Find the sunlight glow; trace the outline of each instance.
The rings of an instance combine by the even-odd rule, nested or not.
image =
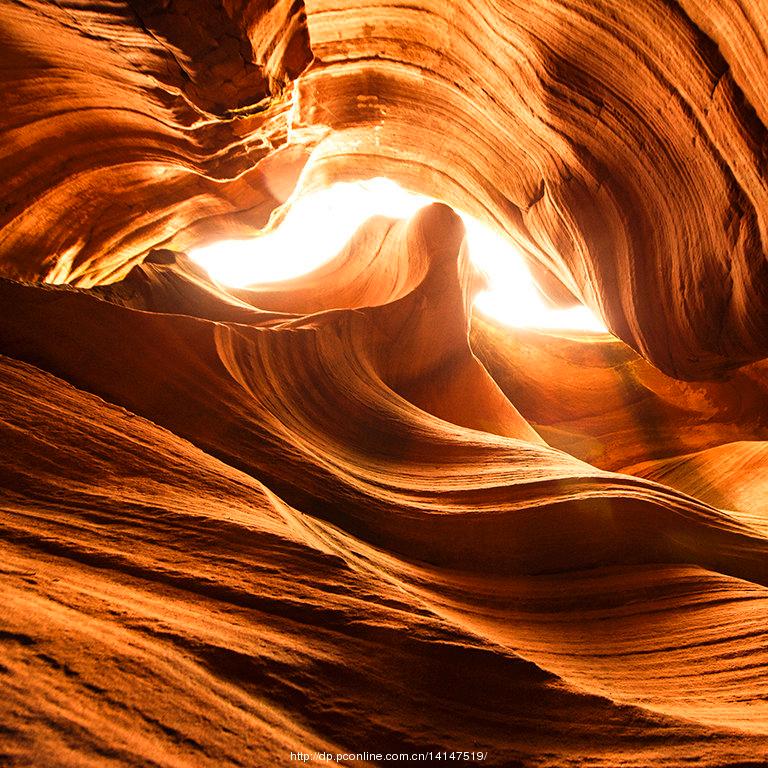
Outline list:
[[[242,287],[291,279],[317,269],[336,255],[364,221],[375,214],[406,219],[433,200],[406,190],[389,179],[377,178],[358,183],[340,183],[301,198],[291,207],[284,220],[274,232],[247,240],[222,241],[191,251],[190,258],[207,270],[214,279],[225,285]],[[462,212],[467,232],[467,239],[471,260],[487,277],[488,288],[476,296],[475,307],[483,314],[503,324],[518,327],[606,332],[604,324],[588,307],[580,306],[564,309],[549,308],[538,291],[521,254],[512,242]]]

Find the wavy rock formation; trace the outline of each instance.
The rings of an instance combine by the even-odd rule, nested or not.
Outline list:
[[[54,3],[37,0],[0,4],[0,23],[4,114],[2,122],[4,204],[0,220],[0,250],[6,276],[88,285],[117,277],[151,248],[171,239],[181,246],[226,230],[252,234],[265,224],[273,208],[287,198],[307,157],[301,145],[286,147],[288,98],[283,87],[311,58],[302,12],[279,6],[280,14],[260,3],[180,0],[162,4],[145,0],[96,4],[72,0]]]
[[[0,680],[0,763],[16,766],[274,766],[292,763],[291,753],[330,753],[338,765],[388,764],[371,754],[408,753],[412,765],[456,764],[433,754],[467,750],[470,763],[492,766],[759,766],[768,762],[768,329],[765,241],[768,8],[759,2],[433,2],[263,2],[256,0],[61,2],[0,3],[5,195],[0,217],[0,435]],[[233,290],[220,286],[183,254],[190,246],[276,227],[292,198],[331,182],[384,173],[440,200],[406,221],[371,218],[332,261],[295,281]],[[555,304],[583,299],[602,313],[615,336],[509,330],[471,313],[482,280],[471,267],[463,225],[449,205],[473,212],[508,233],[525,251],[543,293]]]
[[[133,584],[135,605],[114,619],[124,636],[83,659],[88,633],[67,648],[50,637],[21,631],[30,609],[11,605],[15,691],[30,674],[41,688],[56,669],[69,670],[56,695],[119,707],[121,726],[104,734],[101,715],[84,715],[79,739],[43,701],[32,701],[36,728],[14,725],[20,746],[51,749],[65,763],[70,751],[115,750],[119,760],[157,760],[169,738],[178,760],[243,760],[243,716],[254,717],[264,734],[250,764],[279,763],[290,750],[348,752],[359,742],[380,750],[450,749],[453,742],[477,745],[499,766],[537,752],[552,766],[577,758],[612,766],[638,752],[673,762],[686,750],[737,761],[768,747],[764,700],[768,551],[764,522],[721,511],[662,485],[600,470],[545,445],[490,377],[468,346],[466,253],[461,223],[449,209],[437,205],[385,230],[376,219],[354,242],[376,244],[374,234],[412,250],[411,287],[403,296],[389,269],[380,271],[374,296],[389,285],[394,299],[375,307],[331,310],[302,316],[248,309],[180,260],[142,267],[143,291],[136,291],[137,270],[122,283],[90,291],[4,283],[0,342],[6,361],[11,445],[4,471],[11,489],[4,528],[22,593],[40,557],[72,572],[73,584],[64,599],[103,625],[113,621],[108,594],[119,594],[122,579],[159,584],[182,613],[169,616],[165,601],[150,611]],[[133,673],[163,688],[152,707],[200,699],[196,688],[218,680],[202,722],[186,704],[169,721],[128,698]],[[48,618],[50,596],[42,586],[32,624],[60,626],[67,618]],[[338,668],[356,664],[357,654],[385,666],[352,680]],[[101,682],[95,664],[101,653],[118,659],[115,684]],[[403,631],[417,643],[400,662],[385,649]],[[323,581],[333,600],[295,590],[295,582],[314,584],[328,566]],[[330,633],[323,652],[300,638],[314,626]],[[209,610],[246,613],[213,632]],[[535,719],[539,742],[532,746],[506,732],[511,723],[528,735]],[[598,721],[612,749],[602,757],[592,730]],[[488,674],[493,681],[495,721],[486,723]],[[166,670],[168,643],[188,682]],[[400,666],[404,677],[381,688],[389,663]],[[189,617],[183,606],[194,595],[210,604]],[[146,751],[129,756],[133,732],[144,733]],[[382,702],[361,730],[351,722],[373,708],[371,696]],[[470,719],[455,717],[456,706],[476,712]]]
[[[745,367],[719,381],[679,381],[663,374],[617,339],[500,328],[477,317],[472,328],[472,347],[504,391],[549,443],[599,467],[617,471],[645,460],[667,458],[736,441],[768,439],[768,370],[765,360]]]
[[[2,126],[6,191],[0,246],[6,275],[90,284],[119,276],[153,246],[186,247],[222,234],[246,235],[264,224],[271,209],[284,200],[306,158],[305,148],[314,148],[312,167],[303,182],[307,190],[335,179],[385,174],[501,226],[525,249],[554,299],[581,298],[602,312],[613,332],[669,374],[692,378],[711,376],[768,355],[765,239],[768,95],[761,76],[768,68],[768,28],[764,1],[713,3],[652,0],[630,10],[617,0],[575,4],[545,0],[517,4],[380,2],[360,13],[356,0],[264,4],[256,0],[156,3],[125,0],[102,5],[71,2],[7,2],[0,6],[7,110]]]

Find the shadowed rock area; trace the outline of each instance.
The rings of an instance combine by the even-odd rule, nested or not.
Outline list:
[[[331,753],[326,765],[385,765],[387,753],[410,765],[563,766],[760,766],[768,762],[768,224],[768,5],[764,2],[408,2],[193,0],[102,2],[0,2],[3,204],[0,208],[0,573],[0,764],[12,766],[280,766],[295,763],[292,753]],[[295,199],[335,182],[380,174],[439,200],[407,220],[373,217],[330,262],[297,279],[240,289],[222,287],[184,254],[194,246],[275,228]],[[454,209],[466,210],[505,233],[523,250],[543,294],[557,306],[583,301],[603,316],[613,335],[509,329],[471,311],[482,280],[471,265],[464,225]]]

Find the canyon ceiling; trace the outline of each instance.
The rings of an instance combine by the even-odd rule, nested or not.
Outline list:
[[[0,761],[4,765],[266,766],[290,764],[292,753],[417,753],[459,750],[485,766],[759,766],[768,763],[768,9],[767,0],[369,0],[0,0],[0,172],[0,386],[2,393],[0,476]],[[326,266],[288,282],[227,290],[188,259],[188,250],[226,238],[246,238],[278,225],[291,201],[332,184],[379,176],[440,201],[404,221],[375,216]],[[612,335],[509,330],[471,311],[478,281],[456,210],[466,211],[515,241],[548,301],[559,307],[584,302],[602,316]],[[339,764],[379,764],[371,757]]]

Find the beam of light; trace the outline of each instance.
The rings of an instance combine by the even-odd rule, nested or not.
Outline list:
[[[434,200],[405,190],[390,179],[376,178],[364,182],[340,183],[301,198],[293,204],[280,226],[271,233],[247,240],[222,241],[191,251],[190,258],[208,271],[212,278],[225,285],[239,287],[264,284],[291,279],[313,271],[336,256],[363,222],[374,215],[408,218]],[[499,323],[516,327],[606,332],[605,324],[588,308],[581,305],[564,309],[554,309],[548,306],[537,289],[522,255],[512,242],[466,214],[461,213],[466,227],[470,258],[487,277],[487,288],[479,293],[475,300],[475,309]]]

